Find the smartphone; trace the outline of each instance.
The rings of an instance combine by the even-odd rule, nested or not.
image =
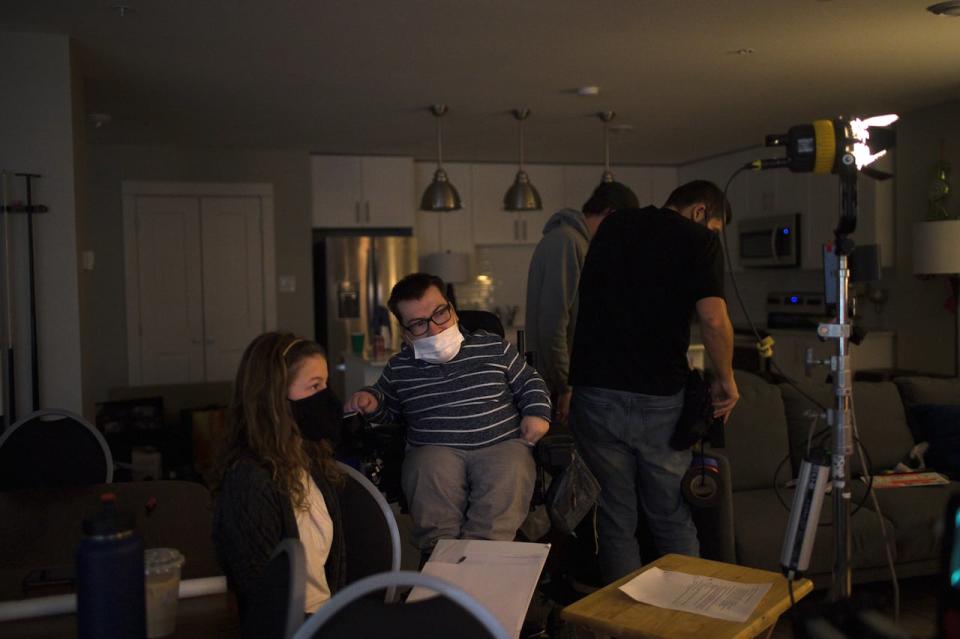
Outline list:
[[[39,589],[61,587],[73,587],[75,580],[75,572],[72,566],[44,568],[31,570],[24,578],[22,582],[23,590],[27,592]]]

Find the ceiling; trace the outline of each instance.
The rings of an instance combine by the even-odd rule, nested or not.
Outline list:
[[[323,153],[392,154],[435,157],[434,124],[426,106],[446,102],[451,111],[444,121],[445,160],[513,161],[516,157],[516,125],[508,110],[527,106],[534,112],[525,125],[527,160],[535,162],[603,162],[602,123],[592,114],[609,108],[618,112],[614,124],[630,124],[635,130],[612,136],[612,161],[616,163],[677,164],[762,142],[764,135],[821,117],[899,112],[960,98],[960,18],[935,17],[924,9],[932,0],[71,0],[34,0],[5,4],[0,20],[1,30],[63,33],[75,38],[87,112],[111,114],[111,124],[87,131],[90,143],[307,149]],[[598,84],[599,96],[578,97],[575,87]],[[119,3],[135,10],[124,16],[110,7]]]

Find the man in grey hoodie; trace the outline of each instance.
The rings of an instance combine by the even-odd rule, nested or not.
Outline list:
[[[605,182],[596,188],[582,208],[582,212],[567,208],[557,212],[549,219],[543,230],[543,235],[534,252],[528,272],[526,304],[526,326],[527,348],[535,353],[536,367],[546,382],[552,396],[555,409],[554,424],[564,426],[568,415],[572,390],[568,383],[569,363],[578,306],[577,291],[580,277],[590,240],[606,216],[615,210],[638,207],[637,197],[630,188],[618,182]]]

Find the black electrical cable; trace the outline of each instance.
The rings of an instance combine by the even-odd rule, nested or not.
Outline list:
[[[762,341],[760,334],[749,313],[741,295],[733,268],[726,231],[726,223],[721,225],[722,247],[733,290],[739,306],[758,344]],[[793,380],[785,374],[776,362],[770,359],[771,365],[784,381],[803,397],[824,412],[828,410],[826,406],[806,392]],[[873,484],[872,461],[858,437],[854,439],[864,451],[868,468],[860,470],[867,472],[868,480],[867,489],[863,497],[851,513],[851,517],[857,513],[864,505],[870,494]],[[776,496],[781,505],[789,512],[790,508],[782,497],[777,479],[783,466],[790,458],[789,452],[778,465],[774,474],[774,488]],[[737,168],[730,176],[725,184],[723,191],[723,201],[728,202],[727,194],[730,186],[735,178],[742,172],[754,168],[752,163],[747,163]],[[821,435],[830,433],[828,427],[810,437],[811,441]],[[824,526],[833,524],[819,524]]]
[[[722,246],[732,287],[741,310],[755,338],[758,343],[762,341],[759,331],[746,308],[736,280],[728,247],[728,241],[726,233],[726,224],[721,225]],[[779,365],[771,359],[771,364],[779,375],[802,396],[817,406],[825,412],[828,408],[804,391],[788,376],[780,369]],[[753,168],[752,163],[747,163],[734,171],[725,184],[723,192],[724,202],[728,202],[727,195],[729,188],[735,177],[744,171]]]
[[[783,466],[791,458],[789,453],[781,460],[776,469],[774,475],[774,486],[775,494],[782,507],[789,512],[791,509],[784,500],[780,492],[780,487],[777,479]]]
[[[865,493],[859,502],[851,512],[851,517],[858,513],[865,504],[870,494],[873,484],[872,461],[865,447],[859,437],[855,437],[855,442],[859,445],[863,452],[867,468],[861,470],[867,474],[868,479]],[[783,466],[790,458],[789,452],[780,462],[777,467],[774,474],[774,489],[777,499],[783,508],[789,512],[791,508],[784,499],[781,493],[779,483],[777,479]],[[817,438],[824,434],[829,434],[829,429],[824,429],[813,435],[811,439]],[[831,526],[833,523],[820,523],[819,527]]]

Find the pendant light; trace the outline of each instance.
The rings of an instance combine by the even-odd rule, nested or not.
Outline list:
[[[609,124],[614,118],[616,114],[614,111],[602,111],[597,113],[597,117],[603,121],[604,125],[604,170],[602,175],[601,184],[606,183],[610,183],[614,181],[610,166],[609,133]]]
[[[432,105],[431,110],[437,121],[437,168],[431,183],[424,192],[421,200],[420,209],[426,211],[444,212],[462,209],[461,199],[456,189],[449,180],[446,173],[442,167],[442,136],[441,119],[448,111],[447,105]]]
[[[531,183],[528,175],[524,169],[524,148],[523,125],[524,120],[532,114],[528,108],[512,110],[512,114],[518,122],[519,140],[519,154],[518,171],[514,182],[507,191],[503,199],[504,209],[508,211],[533,211],[542,209],[542,204],[540,196],[536,189]]]

